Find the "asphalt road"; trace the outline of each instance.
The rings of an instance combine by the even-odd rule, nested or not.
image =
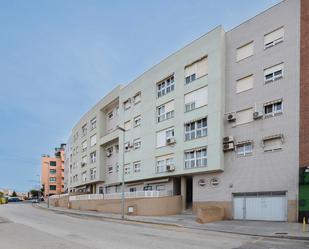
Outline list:
[[[129,222],[100,220],[56,213],[51,211],[39,209],[34,207],[30,204],[14,204],[0,205],[0,249],[91,249],[117,248],[126,249],[157,249],[161,248],[170,249],[197,249],[201,248],[206,249],[309,249],[309,242],[302,241],[275,239],[270,239],[259,237],[244,236],[222,233],[194,230],[168,226],[144,224]]]

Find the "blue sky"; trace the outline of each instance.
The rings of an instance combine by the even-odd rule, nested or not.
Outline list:
[[[121,0],[110,1],[98,0],[29,0],[11,1],[0,0],[0,138],[0,187],[9,187],[20,191],[32,189],[40,171],[40,154],[53,154],[53,148],[66,141],[73,126],[84,113],[117,84],[127,84],[146,70],[164,58],[220,24],[228,30],[269,7],[279,2],[279,0],[236,0],[232,1],[228,0]]]

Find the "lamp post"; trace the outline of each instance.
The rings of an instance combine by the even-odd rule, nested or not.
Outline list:
[[[38,177],[38,187],[39,185],[38,190],[38,202],[40,202],[40,198],[41,186],[40,175],[39,174],[35,175]]]
[[[125,172],[124,155],[124,147],[125,131],[127,131],[123,128],[119,126],[118,126],[115,128],[121,131],[122,131],[123,148],[122,155],[122,186],[121,203],[121,218],[124,219],[125,208],[125,204],[124,187],[124,182],[125,184],[124,179]]]

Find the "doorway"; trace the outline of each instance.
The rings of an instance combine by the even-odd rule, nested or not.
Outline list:
[[[193,191],[192,176],[187,176],[186,179],[186,209],[192,209],[193,195]]]

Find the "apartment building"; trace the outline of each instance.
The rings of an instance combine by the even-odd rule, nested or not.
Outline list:
[[[55,152],[53,158],[48,155],[42,155],[41,160],[41,183],[44,189],[44,197],[49,196],[57,194],[57,195],[60,194],[64,193],[64,153],[66,145],[67,144],[61,144],[59,148],[55,148]]]
[[[299,183],[299,170],[306,171],[309,164],[307,123],[309,126],[308,106],[306,92],[309,85],[307,74],[308,70],[308,39],[305,34],[308,30],[308,1],[298,0],[285,0],[227,32],[220,25],[162,61],[125,86],[118,86],[108,94],[84,115],[72,130],[70,145],[70,154],[66,163],[68,170],[68,188],[70,192],[80,191],[84,192],[109,194],[119,192],[121,188],[122,170],[124,166],[126,192],[157,190],[167,192],[172,195],[182,195],[182,209],[192,209],[195,213],[198,207],[209,206],[219,206],[225,209],[225,219],[295,221],[298,217]],[[306,200],[300,200],[300,205]]]

